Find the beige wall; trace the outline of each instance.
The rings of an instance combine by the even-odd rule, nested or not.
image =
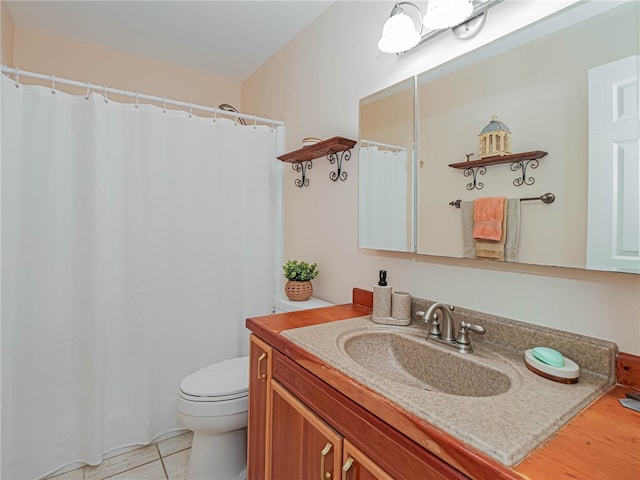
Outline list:
[[[406,290],[417,296],[614,341],[626,352],[640,354],[640,276],[550,267],[490,263],[478,261],[361,250],[357,248],[357,149],[345,168],[349,176],[346,182],[331,182],[328,177],[331,167],[325,159],[314,160],[309,187],[299,189],[292,184],[297,175],[289,168],[285,169],[285,257],[318,262],[321,274],[314,280],[315,295],[336,304],[350,301],[352,287],[371,288],[377,279],[378,269],[387,269],[389,282],[396,290]],[[495,37],[543,16],[562,6],[562,2],[507,2],[491,13],[483,31],[469,42],[460,42],[448,36],[441,36],[411,54],[401,57],[379,53],[376,46],[382,26],[389,14],[393,2],[336,2],[321,17],[275,55],[242,84],[243,107],[260,114],[284,120],[287,126],[286,150],[299,148],[301,139],[308,136],[327,138],[336,135],[357,139],[359,99],[437,65]]]
[[[3,0],[0,4],[0,63],[9,66],[13,66],[14,29],[14,25],[12,17],[5,2]]]
[[[22,27],[16,27],[15,34],[13,60],[16,67],[24,70],[101,85],[172,99],[197,103],[207,106],[216,106],[222,103],[229,103],[241,110],[241,83],[235,81],[185,68],[159,62],[98,46],[79,42],[72,39]],[[75,89],[59,86],[73,93]],[[23,83],[33,81],[23,77]]]

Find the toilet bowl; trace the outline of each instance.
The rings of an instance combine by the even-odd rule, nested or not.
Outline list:
[[[244,480],[246,476],[246,437],[248,402],[249,357],[240,357],[219,362],[193,372],[182,380],[176,404],[178,420],[187,428],[194,432],[186,480]]]
[[[249,357],[240,357],[216,363],[193,372],[184,378],[181,384],[176,404],[178,420],[187,428],[194,432],[186,480],[246,480],[246,451],[248,403]],[[274,298],[274,312],[289,312],[332,305],[313,297],[307,301],[295,302],[284,299]]]

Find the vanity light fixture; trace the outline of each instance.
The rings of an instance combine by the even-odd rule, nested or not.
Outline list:
[[[426,12],[423,19],[424,26],[429,29],[438,30],[454,27],[462,23],[468,19],[473,12],[472,0],[428,0]]]
[[[469,39],[478,33],[484,25],[488,10],[506,0],[428,0],[424,16],[418,6],[411,2],[399,2],[394,5],[389,17],[384,25],[382,35],[378,43],[379,50],[385,53],[403,54],[424,43],[430,39],[450,29],[455,37],[459,39]],[[412,18],[417,13],[416,19]]]

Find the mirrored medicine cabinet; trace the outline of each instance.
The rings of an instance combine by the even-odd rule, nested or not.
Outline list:
[[[638,86],[640,63],[640,3],[635,1],[618,2],[582,2],[546,19],[360,101],[359,247],[409,252],[458,258],[464,257],[461,210],[455,207],[455,200],[470,201],[482,197],[535,198],[553,191],[557,201],[549,204],[539,201],[521,202],[517,262],[521,263],[635,273],[640,273],[640,173],[639,168],[640,132]],[[509,163],[486,166],[477,176],[475,187],[463,168],[450,168],[450,164],[478,160],[479,134],[495,114],[511,130],[511,153],[539,151],[548,152],[525,172]],[[415,161],[401,159],[412,157],[414,125],[417,136]],[[396,154],[401,161],[385,170],[376,164],[389,165]],[[390,226],[388,218],[401,211],[398,222]],[[405,98],[403,108],[395,109],[396,97]],[[415,245],[410,239],[415,218]],[[385,200],[403,198],[392,206]],[[394,228],[380,237],[376,231]],[[401,194],[396,189],[399,184],[407,186]],[[396,185],[397,171],[404,171]]]

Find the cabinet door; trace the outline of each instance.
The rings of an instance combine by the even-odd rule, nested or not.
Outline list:
[[[393,480],[393,478],[385,472],[371,459],[364,454],[353,445],[348,440],[344,440],[343,445],[343,453],[342,480]]]
[[[324,480],[339,479],[342,455],[342,437],[276,381],[272,381],[272,397],[271,450],[271,478],[279,480]]]
[[[268,480],[268,464],[270,456],[267,441],[267,437],[270,415],[270,389],[272,373],[272,348],[267,344],[252,334],[250,338],[249,399],[247,453],[247,480]]]

